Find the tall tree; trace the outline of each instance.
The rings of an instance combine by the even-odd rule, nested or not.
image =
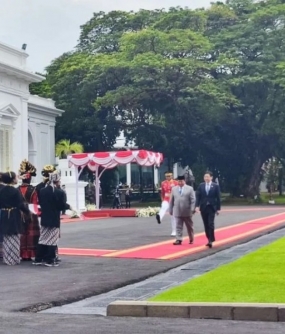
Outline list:
[[[121,47],[119,55],[124,62],[116,62],[124,67],[124,73],[116,89],[108,91],[105,95],[97,99],[95,104],[100,111],[101,107],[115,117],[119,117],[125,127],[128,139],[135,139],[138,146],[150,149],[161,150],[170,158],[175,160],[180,159],[194,162],[199,144],[196,138],[203,137],[205,130],[211,132],[212,125],[217,123],[227,104],[235,103],[234,99],[224,86],[210,76],[212,66],[220,66],[220,62],[213,64],[208,61],[208,54],[211,48],[209,41],[200,34],[186,29],[173,29],[167,32],[163,32],[152,29],[147,29],[137,33],[129,33],[124,35],[121,40]],[[112,67],[114,63],[110,63]]]
[[[256,4],[249,0],[228,1],[228,6],[234,11],[238,18],[234,25],[221,30],[219,34],[213,38],[215,49],[230,55],[237,60],[236,66],[229,67],[222,73],[217,73],[221,79],[227,82],[232,92],[240,102],[239,108],[230,107],[227,117],[217,130],[217,136],[221,138],[220,153],[216,154],[215,164],[221,170],[228,180],[232,179],[233,183],[239,185],[239,191],[243,191],[248,196],[258,195],[261,176],[261,165],[273,155],[277,148],[276,143],[281,141],[280,128],[276,123],[276,117],[284,118],[284,95],[282,86],[276,83],[276,63],[284,59],[284,35],[283,20],[285,7],[281,4],[277,5],[275,0]],[[232,169],[225,166],[226,161],[236,167]],[[239,180],[242,175],[243,181]],[[235,172],[236,176],[231,174]]]
[[[86,151],[100,151],[112,148],[119,133],[119,127],[115,121],[104,112],[98,113],[92,105],[92,102],[106,90],[110,88],[105,76],[100,78],[100,74],[105,69],[105,54],[98,57],[82,52],[75,52],[58,59],[47,68],[49,82],[53,93],[53,97],[57,102],[57,106],[66,111],[58,121],[57,126],[57,140],[64,138],[70,138],[71,141],[77,141],[83,144]],[[91,82],[86,78],[95,75],[97,81]],[[106,131],[107,124],[110,131]]]
[[[41,73],[39,73],[37,72],[36,74],[40,75],[45,78],[42,82],[30,84],[29,89],[31,94],[41,96],[39,97],[50,98],[52,95],[51,87],[46,79],[46,75]]]
[[[124,130],[127,140],[135,140],[138,146],[161,151],[173,161],[206,166],[216,171],[232,193],[253,196],[257,194],[261,177],[261,165],[272,156],[284,158],[284,86],[285,58],[284,47],[285,27],[284,23],[285,5],[283,0],[266,0],[257,2],[252,0],[229,0],[225,3],[217,2],[207,9],[191,10],[177,7],[164,10],[129,12],[115,11],[108,13],[98,12],[82,27],[79,43],[75,52],[63,54],[47,68],[47,79],[43,87],[36,86],[38,95],[51,93],[58,106],[66,111],[57,126],[57,139],[66,138],[83,143],[85,151],[111,149],[120,130]]]
[[[91,53],[107,53],[118,52],[120,47],[120,39],[124,33],[139,31],[148,27],[155,23],[158,18],[163,15],[164,11],[162,10],[141,10],[137,12],[113,11],[107,13],[101,12],[94,13],[92,18],[85,24],[81,26],[81,32],[78,47],[79,50]]]

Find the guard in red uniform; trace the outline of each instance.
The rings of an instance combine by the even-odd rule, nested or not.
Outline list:
[[[159,212],[156,216],[156,217],[158,224],[162,224],[161,223],[162,220],[169,208],[169,204],[172,188],[178,184],[177,181],[173,180],[173,173],[171,172],[166,172],[165,175],[166,180],[161,183],[161,199],[162,203],[161,208]],[[175,217],[171,215],[171,221],[172,231],[171,236],[176,236],[176,224]]]

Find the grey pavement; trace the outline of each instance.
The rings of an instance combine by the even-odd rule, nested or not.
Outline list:
[[[24,310],[36,311],[77,301],[113,290],[131,284],[135,283],[202,257],[215,253],[224,248],[216,247],[211,250],[205,249],[205,251],[175,260],[153,260],[68,256],[63,256],[61,265],[57,268],[34,267],[29,263],[23,263],[19,266],[7,266],[0,264],[0,284],[1,288],[0,311],[7,311]],[[170,220],[168,216],[166,220],[161,226],[155,222],[155,218],[141,218],[107,219],[63,224],[60,246],[65,247],[121,249],[136,245],[141,245],[166,240],[173,241],[169,236],[170,230]],[[219,227],[234,224],[251,219],[275,214],[284,211],[280,208],[257,211],[251,211],[224,212],[218,218],[215,224]],[[195,216],[195,229],[197,233],[203,230],[200,216]]]
[[[82,314],[106,315],[106,309],[108,304],[117,300],[124,301],[137,301],[146,300],[155,295],[186,282],[220,266],[233,261],[261,247],[269,244],[285,235],[284,229],[282,229],[260,237],[251,241],[233,247],[184,265],[180,266],[165,273],[154,276],[141,282],[130,285],[99,295],[74,303],[58,307],[47,309],[41,313]]]
[[[213,322],[215,328],[202,321],[167,320],[119,319],[107,319],[91,315],[87,316],[29,313],[82,300],[86,298],[108,292],[127,285],[140,282],[148,278],[214,253],[238,243],[234,243],[223,247],[218,247],[172,261],[89,257],[63,256],[61,266],[57,268],[34,267],[29,263],[23,263],[19,266],[11,267],[0,265],[0,316],[1,322],[0,333],[110,333],[114,331],[118,333],[145,333],[151,331],[155,333],[164,333],[176,331],[185,333],[215,333],[228,333],[229,328],[232,333],[281,333],[281,326],[271,324],[261,325],[255,324],[256,331],[249,325],[244,324],[240,326],[232,322],[226,323]],[[167,240],[171,241],[169,216],[160,227],[153,218],[141,218],[107,219],[63,224],[60,247],[116,249],[122,249]],[[216,227],[231,225],[248,220],[284,212],[282,207],[264,209],[264,206],[259,212],[255,206],[253,211],[223,212],[216,221]],[[194,216],[195,232],[202,232],[202,222],[200,216]],[[12,312],[21,310],[27,313]]]
[[[247,322],[212,320],[179,319],[141,318],[124,318],[69,315],[59,315],[11,313],[0,313],[0,334],[53,334],[57,333],[66,334],[114,334],[144,334],[148,333],[159,334],[171,334],[175,333],[184,334],[279,334],[284,334],[284,323]]]

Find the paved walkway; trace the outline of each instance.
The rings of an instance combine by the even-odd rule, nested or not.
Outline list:
[[[106,308],[108,304],[117,300],[132,300],[134,301],[145,300],[165,290],[179,285],[218,267],[225,264],[233,261],[248,253],[268,244],[284,236],[285,229],[282,229],[251,241],[225,250],[201,259],[186,264],[178,267],[167,272],[153,277],[141,282],[111,291],[110,292],[93,297],[74,303],[60,307],[51,308],[42,312],[43,313],[79,314],[83,314],[106,315]]]
[[[173,319],[113,319],[98,316],[94,322],[94,315],[81,315],[30,313],[12,312],[22,310],[34,312],[70,303],[117,289],[124,286],[144,281],[144,280],[195,260],[212,255],[230,245],[213,248],[175,260],[151,260],[112,258],[80,256],[62,256],[62,265],[57,268],[34,267],[29,263],[23,263],[19,266],[10,267],[0,264],[0,284],[1,290],[0,297],[0,314],[1,320],[0,333],[10,334],[41,333],[41,334],[58,332],[63,333],[76,333],[87,334],[95,332],[104,333],[144,333],[152,331],[155,324],[157,333],[203,333],[207,334],[226,333],[236,334],[245,333],[251,334],[284,333],[284,325],[274,324],[251,324],[231,322],[201,321],[191,320],[191,327],[189,320]],[[71,248],[106,249],[118,250],[166,241],[171,242],[169,216],[160,226],[156,223],[155,218],[104,219],[69,223],[62,225],[62,237],[60,247]],[[227,207],[216,220],[217,228],[233,225],[249,220],[284,212],[282,207]],[[194,217],[195,233],[202,233],[203,227],[201,219],[198,215]],[[179,270],[183,274],[188,270]]]
[[[144,334],[148,333],[163,334],[172,334],[176,333],[183,334],[280,334],[284,334],[284,323],[247,322],[227,321],[214,320],[176,319],[146,318],[110,318],[91,316],[32,314],[26,314],[0,313],[1,322],[0,331],[1,334],[50,334],[58,333],[63,334],[108,334],[112,333],[121,334]]]
[[[10,267],[0,264],[0,284],[1,288],[0,311],[15,311],[23,309],[33,311],[41,310],[70,303],[107,292],[124,286],[138,282],[189,262],[216,252],[224,247],[214,247],[211,251],[205,247],[204,251],[171,261],[130,259],[77,256],[62,256],[62,262],[59,268],[34,267],[29,263],[23,263],[19,266]],[[171,245],[173,239],[170,238],[170,220],[169,216],[160,226],[156,223],[155,218],[147,218],[109,219],[62,224],[62,237],[60,241],[60,247],[71,248],[90,248],[119,250],[168,240]],[[232,207],[221,213],[216,222],[217,228],[237,224],[252,219],[269,216],[283,212],[281,207],[276,208],[266,207],[259,208],[241,207]],[[203,231],[202,219],[197,214],[194,218],[195,232],[199,233]]]

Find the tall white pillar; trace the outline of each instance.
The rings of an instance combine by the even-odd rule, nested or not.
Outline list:
[[[157,186],[159,186],[159,181],[158,178],[159,180],[158,173],[158,168],[157,168],[154,166],[153,165],[154,171],[154,184],[155,188]]]
[[[28,96],[21,96],[21,115],[18,117],[21,119],[21,128],[20,132],[18,132],[17,126],[20,126],[20,122],[16,123],[14,133],[17,128],[17,137],[16,140],[18,140],[21,146],[21,150],[17,152],[17,156],[16,160],[18,158],[17,164],[17,168],[20,168],[18,167],[23,159],[27,159],[28,157],[28,105]],[[18,135],[21,133],[21,136]]]
[[[61,173],[61,184],[66,186],[65,187],[67,198],[67,203],[70,204],[73,209],[80,211],[86,211],[85,204],[85,187],[87,186],[87,182],[79,181],[75,183],[75,175],[77,172],[73,165],[70,169],[68,166],[68,159],[57,159],[58,164],[57,168]]]
[[[128,163],[126,166],[126,181],[127,185],[131,186],[131,163]]]
[[[49,147],[49,157],[52,164],[56,163],[55,162],[55,122],[50,122],[49,129]]]
[[[175,180],[178,176],[178,163],[175,163],[173,167],[173,177]]]

